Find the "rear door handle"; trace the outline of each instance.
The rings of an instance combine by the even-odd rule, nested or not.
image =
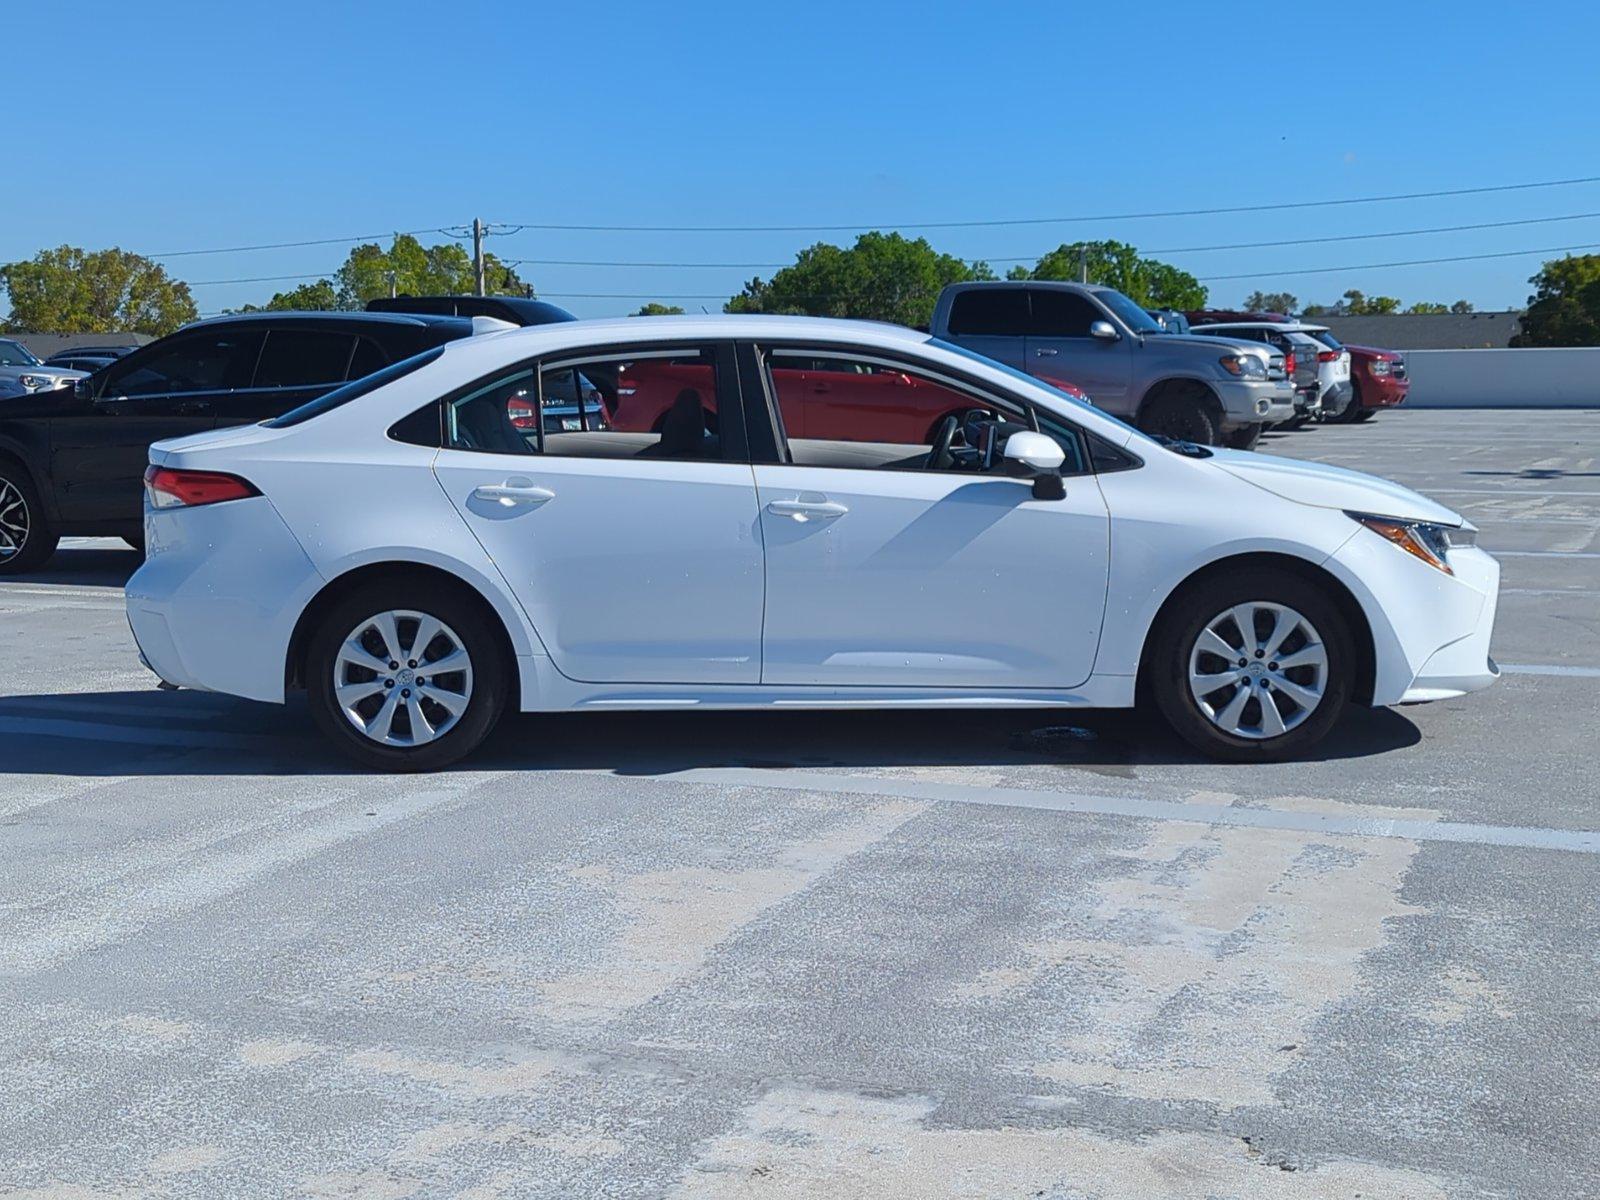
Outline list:
[[[555,498],[555,493],[550,489],[528,483],[508,481],[500,484],[481,485],[473,491],[474,498],[499,504],[508,507],[520,506],[537,507]]]
[[[846,505],[830,501],[808,501],[796,499],[794,500],[775,500],[767,503],[767,510],[775,515],[789,517],[799,523],[832,520],[844,515],[849,511]]]

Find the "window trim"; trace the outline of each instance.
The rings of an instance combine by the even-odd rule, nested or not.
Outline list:
[[[1040,431],[1038,406],[1008,393],[999,393],[989,384],[948,368],[896,357],[892,351],[807,339],[741,339],[741,368],[754,371],[754,386],[747,390],[746,416],[755,428],[758,421],[768,423],[768,434],[775,435],[776,444],[767,457],[752,455],[752,464],[806,466],[793,463],[774,385],[768,367],[767,351],[779,349],[815,352],[820,355],[861,359],[938,383],[968,395],[987,399],[991,406],[1003,411],[1021,409],[1022,421],[1035,431]],[[1063,478],[1077,478],[1096,474],[1090,450],[1089,433],[1069,419],[1050,412],[1049,419],[1065,428],[1078,443],[1079,470],[1063,474]],[[903,468],[843,466],[809,468],[821,470],[876,471],[900,475],[912,473]],[[979,478],[1004,478],[1000,476],[976,476],[970,471],[934,471],[924,468],[921,473]]]

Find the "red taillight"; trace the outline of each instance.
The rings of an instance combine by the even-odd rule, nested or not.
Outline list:
[[[259,490],[243,478],[219,472],[183,470],[152,466],[144,474],[144,482],[153,507],[162,508],[201,506],[260,495]]]
[[[1296,369],[1296,357],[1294,351],[1285,351],[1285,371],[1286,375],[1292,375]]]
[[[1318,361],[1324,363],[1338,362],[1340,356],[1340,352],[1331,350],[1318,351]]]

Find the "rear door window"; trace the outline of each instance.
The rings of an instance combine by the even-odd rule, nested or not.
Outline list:
[[[952,303],[948,332],[954,336],[1024,336],[1029,320],[1029,304],[1027,290],[1021,287],[977,287],[958,293]]]
[[[1093,303],[1073,292],[1044,288],[1030,290],[1031,313],[1029,330],[1030,336],[1048,338],[1086,338],[1090,336],[1090,327],[1095,321],[1104,319],[1104,315]]]
[[[254,386],[260,388],[288,388],[322,384],[335,384],[345,380],[354,341],[352,334],[317,330],[275,329],[269,332],[255,375]]]
[[[117,363],[108,372],[103,394],[107,396],[140,396],[228,390],[248,386],[262,345],[262,334],[259,330],[202,331],[176,338],[144,355]]]
[[[353,380],[362,378],[384,367],[390,360],[381,347],[372,339],[362,336],[356,338],[356,348],[351,358],[346,378]]]

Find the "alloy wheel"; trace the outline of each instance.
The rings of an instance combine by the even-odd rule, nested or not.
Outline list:
[[[8,479],[0,477],[0,562],[6,561],[21,553],[28,536],[30,521],[27,503],[19,489]]]
[[[1196,639],[1189,656],[1188,675],[1190,693],[1199,709],[1213,725],[1232,736],[1261,741],[1280,736],[1302,724],[1322,702],[1329,678],[1327,649],[1313,624],[1294,608],[1270,601],[1249,601],[1232,606],[1209,620]]]
[[[413,747],[430,743],[450,732],[467,710],[473,691],[473,665],[463,642],[453,629],[430,614],[409,610],[389,610],[362,621],[346,636],[335,655],[333,686],[337,707],[359,732],[376,743],[398,747]]]

